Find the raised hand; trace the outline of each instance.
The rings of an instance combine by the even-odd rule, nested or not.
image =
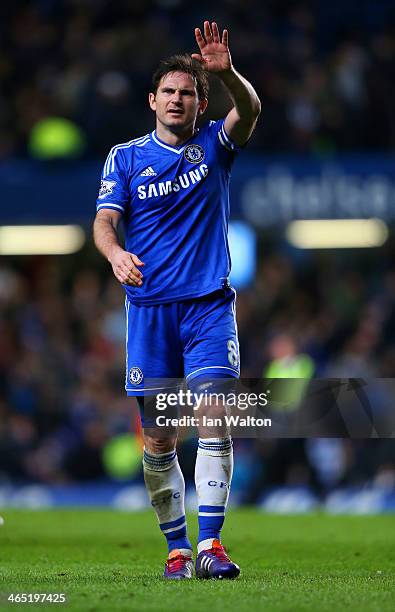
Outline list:
[[[228,31],[224,28],[221,40],[217,22],[212,22],[211,27],[209,21],[204,21],[204,37],[199,27],[195,29],[195,38],[200,50],[200,54],[192,54],[192,58],[201,62],[206,70],[215,73],[219,73],[229,71],[232,67],[232,62],[230,52],[228,46]]]

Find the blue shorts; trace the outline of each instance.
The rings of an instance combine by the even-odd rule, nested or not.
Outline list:
[[[199,376],[208,377],[212,374],[222,374],[226,377],[239,377],[240,368],[235,307],[235,291],[230,287],[199,298],[166,304],[150,305],[141,305],[130,302],[126,297],[126,373],[125,388],[129,396],[141,396],[155,393],[166,388],[166,379],[179,379],[186,378],[188,382]],[[161,379],[160,383],[152,379]]]

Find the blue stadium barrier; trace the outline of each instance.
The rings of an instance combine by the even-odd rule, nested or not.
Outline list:
[[[0,486],[0,508],[37,509],[49,508],[96,507],[110,508],[127,511],[134,511],[148,509],[150,505],[143,483],[122,484],[118,483],[90,483],[88,484],[50,486],[30,484],[18,487],[5,485]],[[333,514],[375,514],[395,512],[395,491],[371,487],[338,489],[329,494],[322,503],[308,487],[278,487],[264,492],[257,506],[263,511],[285,514],[305,513],[318,510]],[[196,511],[197,505],[194,487],[188,487],[186,495],[186,506],[189,511]],[[231,504],[234,508],[239,505],[237,496],[231,495]]]
[[[271,157],[245,153],[236,161],[232,177],[231,188],[232,216],[244,218],[256,225],[264,227],[300,218],[330,218],[375,217],[391,220],[395,219],[395,156],[356,154],[323,159],[299,156],[283,156]],[[93,219],[102,163],[95,161],[41,162],[24,160],[4,161],[0,167],[0,178],[2,189],[1,223],[73,223],[90,224]]]

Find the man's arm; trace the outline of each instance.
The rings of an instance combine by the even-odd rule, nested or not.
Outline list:
[[[233,68],[230,72],[218,75],[225,85],[235,106],[229,111],[224,124],[225,130],[231,140],[235,142],[238,146],[243,146],[249,140],[256,125],[261,109],[261,103],[252,85]]]
[[[217,24],[213,22],[211,28],[209,21],[204,21],[204,38],[199,28],[195,28],[195,37],[200,50],[200,54],[192,54],[192,57],[203,63],[205,68],[219,77],[226,87],[234,105],[225,119],[225,130],[230,139],[239,146],[243,146],[249,139],[254,129],[261,110],[261,103],[252,85],[234,69],[228,45],[228,31],[224,29],[221,40]]]
[[[93,234],[95,245],[102,255],[110,262],[115,276],[119,282],[134,286],[141,286],[143,276],[140,270],[135,266],[144,266],[144,263],[135,255],[124,250],[119,244],[117,232],[117,228],[122,214],[114,210],[102,208],[98,211],[93,226]]]

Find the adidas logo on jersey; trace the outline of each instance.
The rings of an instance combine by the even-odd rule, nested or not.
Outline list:
[[[157,174],[151,166],[149,166],[139,175],[143,177],[146,176],[156,176]]]

